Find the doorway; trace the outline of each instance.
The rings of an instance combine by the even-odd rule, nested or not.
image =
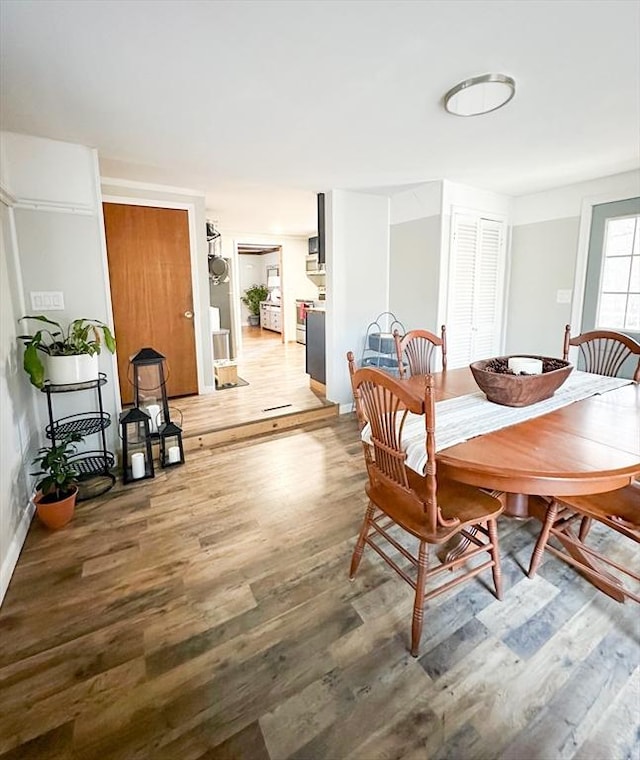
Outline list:
[[[189,223],[187,210],[112,202],[104,202],[103,208],[114,325],[118,343],[117,358],[122,405],[133,402],[133,390],[129,377],[129,358],[143,347],[150,346],[166,356],[168,369],[167,392],[170,397],[198,394],[198,387]]]
[[[283,345],[285,342],[285,320],[284,316],[287,305],[283,295],[283,284],[284,276],[282,264],[282,250],[279,244],[261,244],[239,243],[236,246],[238,267],[237,290],[236,297],[239,307],[241,329],[238,336],[238,353],[241,354],[243,338],[249,336],[254,339],[273,340],[274,334]],[[242,302],[242,298],[247,289],[256,285],[264,287],[266,297],[260,305],[259,321],[258,325],[250,325],[248,306]]]

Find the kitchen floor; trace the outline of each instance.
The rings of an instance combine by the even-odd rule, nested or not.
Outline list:
[[[249,423],[314,410],[322,411],[334,406],[309,389],[309,378],[305,371],[305,346],[297,343],[282,343],[281,334],[256,327],[243,327],[243,356],[238,360],[237,373],[248,385],[229,388],[212,394],[170,400],[170,406],[180,410],[183,415],[183,429],[185,438],[200,435],[209,431],[245,425]]]

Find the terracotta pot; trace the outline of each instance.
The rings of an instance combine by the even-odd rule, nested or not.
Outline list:
[[[78,490],[76,486],[73,493],[64,499],[56,502],[44,503],[42,501],[43,495],[39,490],[34,499],[38,517],[44,525],[51,529],[60,529],[69,523],[73,517]]]

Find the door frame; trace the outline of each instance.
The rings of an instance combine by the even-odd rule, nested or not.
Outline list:
[[[570,322],[573,332],[579,331],[582,321],[590,239],[593,213],[594,206],[606,203],[628,200],[637,197],[637,192],[627,192],[617,191],[583,198],[581,212],[573,290]]]
[[[111,203],[125,205],[133,205],[187,211],[188,222],[192,294],[193,300],[195,348],[198,395],[215,392],[215,387],[204,382],[204,350],[202,338],[202,326],[203,312],[200,289],[197,276],[197,267],[198,263],[195,204],[144,198],[127,197],[107,194],[102,196],[100,204],[100,214],[104,239],[105,265],[105,288],[113,323],[113,311],[111,301],[110,279],[106,247],[106,233],[104,226],[102,203]],[[121,392],[118,386],[118,403],[121,410]],[[207,322],[209,315],[207,310],[206,314]],[[114,365],[117,360],[114,355]]]
[[[278,247],[278,262],[281,284],[281,316],[282,326],[281,341],[284,346],[286,342],[284,315],[285,311],[285,302],[283,278],[283,258],[282,241],[265,242],[261,239],[256,243],[255,237],[261,238],[267,236],[247,234],[247,235],[234,238],[232,242],[232,269],[237,274],[232,279],[232,295],[233,302],[231,310],[232,320],[232,325],[235,325],[235,337],[236,357],[241,356],[243,345],[241,311],[240,272],[238,247],[244,244],[249,245],[263,244],[267,246]]]

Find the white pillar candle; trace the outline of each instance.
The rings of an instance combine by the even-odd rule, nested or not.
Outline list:
[[[151,404],[146,407],[145,411],[149,414],[150,418],[150,433],[158,433],[158,419],[160,412],[160,406],[156,404]]]
[[[145,457],[144,453],[140,452],[136,452],[131,455],[131,459],[132,479],[139,479],[145,477]]]
[[[180,450],[179,446],[171,446],[168,450],[168,463],[176,463],[180,462]]]
[[[510,370],[516,374],[524,373],[525,374],[541,374],[543,370],[543,364],[542,360],[531,357],[510,357],[508,360],[508,366]]]

